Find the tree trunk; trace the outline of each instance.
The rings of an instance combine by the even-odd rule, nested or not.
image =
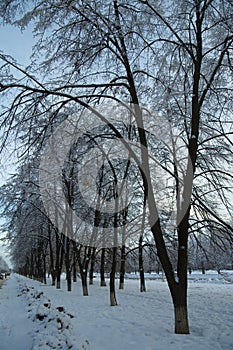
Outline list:
[[[71,291],[72,287],[71,277],[71,273],[70,258],[70,241],[69,237],[66,237],[66,251],[65,256],[66,272],[67,287],[67,291]]]
[[[43,283],[46,284],[47,284],[46,275],[46,256],[47,255],[43,254]]]
[[[60,268],[57,272],[56,277],[56,288],[59,289],[61,288],[61,273]]]
[[[73,282],[77,282],[77,273],[76,260],[77,262],[76,255],[76,246],[75,241],[72,241],[73,247],[73,253],[72,257],[73,263],[72,268],[73,266]]]
[[[146,292],[145,281],[144,271],[143,262],[143,255],[142,238],[142,234],[139,239],[139,264],[140,280],[140,292]]]
[[[160,268],[160,263],[161,262],[157,261],[157,267],[156,271],[159,276],[160,270],[161,266]]]
[[[101,287],[106,286],[105,277],[105,248],[102,248],[101,253],[101,258],[100,273],[100,285]]]
[[[115,282],[116,264],[116,260],[118,241],[118,209],[119,205],[118,200],[116,189],[115,187],[115,193],[114,197],[115,201],[115,205],[114,224],[114,245],[112,249],[112,263],[110,275],[110,306],[116,306],[117,304],[115,289]]]
[[[202,274],[205,274],[205,266],[203,261],[202,260],[201,265]]]
[[[144,195],[144,203],[142,220],[141,229],[141,233],[139,239],[139,263],[140,281],[140,292],[146,292],[145,281],[144,271],[143,260],[143,248],[142,244],[143,242],[143,238],[145,227],[146,206],[146,198]]]
[[[51,270],[52,284],[52,286],[55,286],[56,282],[56,272],[54,268]]]
[[[57,281],[57,289],[60,289],[61,287],[61,277],[63,264],[64,250],[65,239],[65,235],[62,234],[61,237],[62,242],[61,243],[59,239],[59,243],[58,260],[58,264]]]
[[[188,314],[187,301],[187,288],[184,286],[179,285],[175,294],[174,301],[174,307],[175,327],[175,333],[178,334],[189,334]]]
[[[71,291],[72,289],[72,284],[71,271],[70,266],[66,272],[67,284],[67,291]]]
[[[52,241],[51,234],[51,225],[48,221],[48,235],[49,249],[50,265],[50,270],[52,278],[52,286],[55,286],[56,276],[56,272],[54,264],[54,257]]]
[[[171,293],[176,292],[173,294],[173,298],[175,317],[175,333],[182,334],[189,334],[188,314],[187,301],[187,277],[188,255],[187,251],[188,243],[188,229],[189,225],[190,205],[189,208],[186,212],[183,218],[178,226],[178,237],[179,241],[178,250],[177,273],[178,282],[177,280],[175,288],[172,288]]]
[[[122,235],[121,254],[120,276],[119,287],[119,289],[124,289],[125,270],[126,254],[126,249],[125,245],[126,239],[126,228],[128,212],[128,208],[127,206],[128,200],[128,196],[126,192],[125,205],[124,203],[125,207],[123,211],[123,220]],[[128,158],[127,164],[124,175],[124,183],[126,181],[130,164],[130,160]],[[123,182],[122,185],[124,185]],[[130,133],[129,136],[130,138]]]
[[[178,334],[189,334],[188,316],[187,305],[178,305],[174,307],[175,317],[175,333]]]
[[[88,296],[88,292],[87,281],[87,272],[85,269],[84,271],[80,271],[82,284],[83,294],[83,296]]]
[[[30,262],[29,267],[30,265],[29,270],[29,278],[31,278],[32,280],[34,273],[34,260],[32,252],[30,255]]]
[[[81,277],[82,286],[83,292],[83,296],[88,296],[87,277],[88,266],[89,264],[91,252],[91,247],[87,247],[80,246],[78,250],[76,245],[76,247],[75,250],[77,258],[79,269]],[[83,257],[81,256],[81,252],[84,247],[83,253]]]
[[[119,289],[124,289],[124,284],[125,268],[125,261],[126,257],[125,252],[125,246],[123,243],[121,250],[121,259],[120,274],[120,278]]]
[[[59,289],[60,289],[60,280],[61,276],[60,261],[60,252],[61,246],[59,236],[57,232],[56,233],[56,288]]]
[[[77,273],[76,266],[76,262],[73,262],[73,282],[77,282]]]
[[[94,268],[95,264],[95,256],[96,248],[93,248],[91,256],[91,261],[89,275],[89,284],[92,285],[93,285]]]
[[[179,226],[179,235],[180,240],[179,243],[178,260],[178,264],[177,274],[179,282],[176,282],[174,276],[174,272],[170,261],[167,252],[164,241],[161,234],[161,229],[159,219],[152,226],[151,224],[151,229],[155,239],[158,255],[160,260],[167,279],[168,285],[172,296],[174,309],[175,321],[175,333],[180,334],[189,334],[188,314],[187,305],[187,236],[183,234],[187,231],[187,219],[189,214],[187,212],[185,217],[182,221],[182,225]],[[182,237],[180,236],[182,231]]]
[[[116,296],[115,291],[115,281],[116,263],[116,259],[117,247],[115,247],[113,248],[112,257],[112,265],[110,275],[110,306],[116,306],[117,304]]]

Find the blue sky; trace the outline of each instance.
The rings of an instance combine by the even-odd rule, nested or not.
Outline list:
[[[4,53],[9,54],[15,58],[22,64],[28,64],[31,53],[31,49],[33,44],[33,36],[32,32],[30,28],[26,30],[22,33],[20,29],[9,25],[5,25],[7,26],[0,26],[0,48]]]

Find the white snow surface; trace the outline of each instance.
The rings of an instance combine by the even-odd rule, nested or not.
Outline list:
[[[93,350],[158,350],[181,349],[197,350],[216,350],[220,349],[233,350],[233,273],[224,272],[219,275],[215,272],[210,271],[205,276],[195,272],[190,275],[188,294],[190,329],[190,335],[176,335],[173,331],[174,327],[173,310],[171,299],[167,285],[161,278],[156,279],[156,274],[146,281],[147,292],[139,293],[139,280],[131,278],[125,280],[125,290],[117,290],[118,307],[109,307],[109,287],[99,287],[98,277],[94,280],[94,286],[89,286],[89,297],[82,297],[81,281],[74,283],[72,292],[66,292],[66,281],[62,280],[62,287],[59,291],[49,283],[45,285],[13,273],[4,283],[0,292],[0,350],[48,350],[52,349]]]

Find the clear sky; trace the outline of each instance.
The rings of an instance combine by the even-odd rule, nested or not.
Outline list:
[[[4,26],[0,26],[0,48],[4,53],[9,54],[18,60],[20,64],[26,65],[29,63],[29,59],[31,54],[31,50],[33,43],[33,36],[32,31],[30,27],[22,33],[20,29],[9,25]]]

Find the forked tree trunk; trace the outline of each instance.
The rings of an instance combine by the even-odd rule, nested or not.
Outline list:
[[[170,291],[172,296],[173,301],[175,324],[175,333],[180,334],[189,334],[188,314],[187,303],[187,237],[184,233],[187,232],[187,225],[188,223],[187,218],[189,214],[186,213],[185,217],[182,221],[182,225],[179,226],[179,230],[183,231],[183,236],[182,238],[180,232],[180,238],[178,255],[177,272],[178,281],[175,280],[174,273],[171,262],[168,256],[164,241],[162,239],[160,224],[159,219],[152,226],[151,224],[151,229],[157,244],[157,249],[158,255],[162,264],[163,269],[165,273]]]

